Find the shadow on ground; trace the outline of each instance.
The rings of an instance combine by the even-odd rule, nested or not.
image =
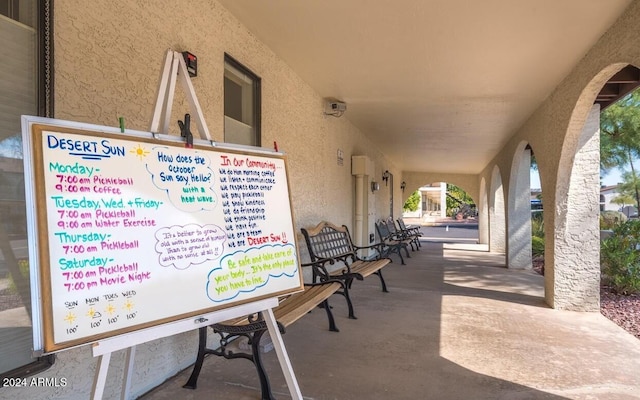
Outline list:
[[[475,253],[476,265],[472,262],[474,257],[460,250],[446,251],[441,244],[424,242],[421,251],[413,252],[405,267],[396,261],[384,270],[390,293],[381,293],[377,277],[373,276],[355,284],[352,292],[358,320],[349,320],[343,299],[336,295],[330,300],[341,332],[328,332],[325,312],[316,310],[291,326],[283,337],[299,384],[305,399],[439,399],[624,399],[640,381],[636,378],[624,377],[615,390],[598,398],[600,377],[587,372],[583,355],[592,353],[589,344],[575,342],[576,332],[584,321],[565,324],[566,315],[547,308],[542,299],[542,278],[531,272],[497,268],[495,255]],[[251,363],[245,360],[226,360],[210,356],[206,361],[196,391],[181,388],[190,373],[190,368],[143,397],[147,400],[172,399],[260,399],[258,379]],[[265,363],[277,398],[291,398],[274,352],[265,354]],[[595,335],[595,342],[616,332]],[[197,343],[193,343],[195,355]]]

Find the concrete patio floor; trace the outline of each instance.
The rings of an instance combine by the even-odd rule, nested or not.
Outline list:
[[[324,311],[316,310],[289,327],[283,338],[304,399],[324,400],[335,399],[438,399],[554,399],[609,400],[640,399],[640,341],[598,313],[578,313],[550,309],[543,301],[543,278],[532,271],[503,269],[505,255],[489,253],[468,242],[453,245],[425,241],[420,251],[412,253],[404,267],[397,258],[383,270],[390,293],[381,293],[378,278],[373,276],[354,284],[352,294],[358,320],[348,320],[345,301],[339,296],[332,297],[331,302],[340,332],[329,332]],[[191,372],[189,368],[142,397],[146,400],[185,399],[249,400],[260,399],[259,383],[253,365],[247,360],[231,360],[210,356],[205,361],[196,391],[182,388]],[[291,398],[274,351],[263,356],[275,396],[279,399]]]

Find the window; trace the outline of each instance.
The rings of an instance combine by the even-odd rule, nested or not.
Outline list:
[[[50,33],[47,28],[51,20],[49,0],[0,0],[0,38],[4,56],[0,58],[0,106],[0,328],[0,376],[5,377],[18,377],[39,372],[53,364],[53,356],[34,358],[31,350],[33,346],[28,252],[27,248],[26,211],[22,154],[21,123],[20,116],[24,114],[51,116],[51,81],[48,71],[49,59],[43,55],[52,53],[49,47]]]
[[[260,78],[231,57],[225,54],[224,87],[224,106],[225,122],[224,126],[225,142],[254,146],[260,146],[261,142],[260,129],[260,111],[261,107],[260,86]]]

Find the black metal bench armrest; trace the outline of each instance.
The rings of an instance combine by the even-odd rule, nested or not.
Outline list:
[[[324,258],[326,259],[321,259],[311,262],[301,264],[301,267],[305,268],[306,267],[311,267],[313,272],[314,277],[319,275],[323,281],[329,279],[330,274],[326,268],[327,264],[331,265],[335,263],[335,260],[330,258]]]
[[[348,279],[352,279],[363,280],[362,274],[352,273],[348,262],[341,257],[336,258],[327,258],[319,259],[313,262],[300,264],[304,267],[312,266],[314,273],[314,281],[316,276],[319,277],[321,282],[324,282],[338,279],[343,282]],[[345,271],[338,275],[336,274],[331,274],[326,268],[326,264],[332,265],[336,263],[336,261],[344,262],[344,267],[342,267]],[[356,256],[354,261],[358,261],[360,259]]]
[[[320,286],[324,285],[328,283],[339,283],[342,289],[346,288],[343,279],[330,278],[320,282],[308,283],[304,283],[304,286],[308,286],[312,287],[313,286]]]
[[[359,246],[353,245],[353,248],[356,250],[375,249],[379,248],[379,247],[384,245],[383,243],[379,242],[366,246]]]
[[[381,259],[384,252],[385,243],[381,242],[378,242],[371,245],[365,246],[359,246],[353,245],[357,255],[357,251],[362,250],[366,250],[371,249],[376,250],[377,253],[374,259],[374,260],[378,260]],[[361,258],[360,256],[356,256],[358,260],[363,261],[369,261],[369,260]]]

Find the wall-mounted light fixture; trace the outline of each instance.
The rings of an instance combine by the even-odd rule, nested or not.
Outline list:
[[[400,187],[403,193],[404,193],[406,186],[406,182],[404,181],[402,181]]]
[[[385,170],[385,171],[382,176],[382,180],[385,182],[385,186],[388,186],[388,181],[391,174],[390,174],[388,170]]]
[[[372,193],[374,193],[380,189],[380,186],[378,182],[372,181],[371,184],[371,189]]]

